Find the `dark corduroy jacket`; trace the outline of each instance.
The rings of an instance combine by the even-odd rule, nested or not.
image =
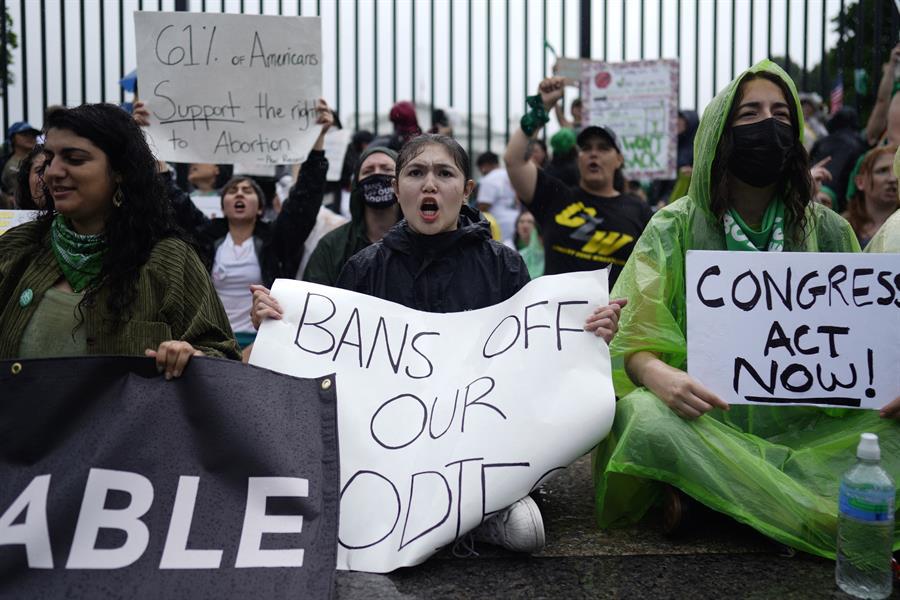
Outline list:
[[[137,297],[129,320],[114,328],[106,310],[107,291],[102,289],[84,312],[88,354],[143,355],[146,348],[156,349],[163,340],[185,340],[206,355],[239,359],[240,354],[223,308],[206,271],[192,248],[182,241],[174,238],[167,238],[156,244],[148,260],[140,269],[137,285]],[[62,276],[49,242],[49,228],[45,223],[31,222],[12,229],[0,237],[0,358],[17,358],[21,340],[28,323],[46,293]],[[22,293],[29,288],[33,295],[31,301],[22,306]]]

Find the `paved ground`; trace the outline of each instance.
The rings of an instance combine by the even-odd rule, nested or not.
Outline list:
[[[538,499],[545,522],[547,546],[539,555],[524,557],[480,544],[478,557],[459,559],[445,551],[419,566],[400,570],[389,575],[338,572],[336,590],[338,599],[364,598],[603,598],[847,598],[834,586],[834,563],[799,553],[789,557],[784,548],[750,530],[724,518],[713,518],[709,523],[685,539],[675,542],[662,536],[652,516],[636,527],[602,532],[594,526],[590,460],[586,456],[546,486]]]

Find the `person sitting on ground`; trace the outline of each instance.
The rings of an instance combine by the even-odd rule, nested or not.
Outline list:
[[[240,355],[221,303],[198,256],[173,221],[156,170],[156,162],[138,125],[122,109],[110,104],[86,104],[76,108],[56,110],[46,118],[44,181],[53,201],[35,221],[15,227],[0,238],[0,358],[21,358],[115,354],[152,356],[167,379],[180,376],[192,357],[200,354],[238,359]]]
[[[15,195],[15,208],[22,210],[43,210],[46,206],[49,211],[53,209],[52,198],[49,194],[43,181],[43,172],[46,159],[43,145],[37,144],[27,156],[20,162]]]
[[[17,178],[21,161],[32,151],[36,144],[39,131],[26,122],[15,122],[7,129],[7,138],[10,149],[10,154],[3,158],[0,174],[0,208],[12,208],[14,204],[14,196],[17,183]]]
[[[898,181],[892,170],[893,158],[898,146],[881,146],[870,151],[861,157],[851,181],[847,194],[849,201],[847,209],[843,215],[848,221],[856,234],[861,247],[865,248],[870,240],[886,221],[900,206],[897,195]]]
[[[546,275],[610,267],[609,282],[613,284],[653,213],[647,203],[631,195],[621,193],[624,183],[622,172],[624,159],[614,133],[606,128],[592,125],[584,128],[577,136],[579,181],[578,188],[570,188],[523,158],[528,141],[549,119],[547,113],[562,97],[566,78],[553,76],[541,82],[538,96],[529,97],[530,112],[522,119],[522,126],[513,133],[506,150],[505,159],[510,182],[520,200],[534,215],[544,240]]]
[[[688,497],[753,527],[779,542],[821,556],[834,557],[839,475],[853,459],[860,432],[876,432],[881,437],[886,470],[896,473],[900,467],[900,425],[880,418],[874,411],[805,407],[731,406],[687,372],[686,255],[691,249],[742,252],[859,252],[859,247],[850,225],[832,210],[811,201],[813,190],[802,134],[803,128],[796,88],[788,75],[776,64],[765,59],[737,77],[706,107],[697,136],[694,171],[688,195],[657,212],[643,234],[612,292],[630,299],[622,313],[619,332],[611,344],[614,383],[619,399],[611,435],[594,452],[597,521],[603,527],[636,522],[663,496],[662,524],[670,534],[682,530],[697,507]]]
[[[403,217],[391,186],[395,170],[396,152],[384,147],[370,146],[361,154],[353,179],[350,203],[351,220],[323,236],[311,254],[302,278],[306,281],[331,286],[335,285],[343,267],[351,257],[371,244],[381,240],[386,233]]]
[[[488,213],[495,219],[500,231],[501,240],[506,241],[511,240],[514,234],[515,222],[520,211],[515,191],[512,186],[506,170],[500,166],[500,159],[495,153],[488,151],[478,156],[476,163],[482,176],[478,184],[476,199],[478,209],[483,212]],[[523,161],[528,161],[524,147],[520,158]]]
[[[395,302],[416,310],[441,313],[474,310],[503,302],[517,293],[529,280],[525,264],[515,251],[491,239],[487,223],[466,203],[475,185],[471,179],[469,159],[462,147],[450,137],[427,134],[410,141],[399,154],[393,187],[405,216],[382,240],[369,246],[351,258],[344,267],[337,282],[337,287]],[[545,538],[540,512],[534,500],[527,496],[477,528],[475,539],[497,544],[514,551],[535,552],[543,547]],[[610,305],[597,308],[584,325],[586,330],[609,341],[616,332],[618,316],[624,301],[612,301]],[[281,319],[282,309],[265,287],[254,290],[254,326],[266,318]]]

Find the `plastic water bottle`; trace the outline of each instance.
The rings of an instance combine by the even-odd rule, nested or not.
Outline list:
[[[857,464],[844,474],[840,484],[836,574],[837,585],[845,592],[858,598],[873,599],[887,598],[892,592],[891,555],[894,525],[895,483],[880,464],[880,451],[877,435],[863,432],[857,451]]]

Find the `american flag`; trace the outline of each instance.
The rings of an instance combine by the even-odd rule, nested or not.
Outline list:
[[[830,114],[833,115],[843,107],[843,81],[842,74],[838,74],[833,87],[830,93]]]

